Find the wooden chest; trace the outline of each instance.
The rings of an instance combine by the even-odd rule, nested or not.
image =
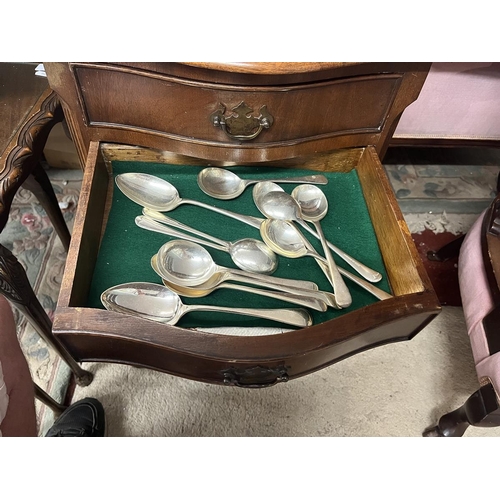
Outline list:
[[[439,313],[439,304],[398,206],[380,160],[402,111],[417,97],[430,65],[418,63],[265,63],[229,64],[201,63],[45,63],[50,85],[58,94],[84,169],[84,179],[66,268],[52,330],[78,361],[96,360],[135,364],[202,381],[249,387],[263,387],[310,373],[368,348],[411,338]],[[386,282],[392,298],[349,308],[345,313],[300,329],[273,335],[238,336],[210,333],[197,328],[163,325],[89,306],[93,280],[100,254],[112,222],[114,182],[114,169],[118,161],[139,161],[147,172],[148,164],[165,167],[165,175],[184,164],[186,176],[203,166],[268,168],[289,173],[298,168],[331,174],[353,175],[359,180],[361,205],[366,209],[383,263]],[[240,114],[250,117],[251,125],[232,119]],[[120,252],[133,252],[133,248],[120,248]]]

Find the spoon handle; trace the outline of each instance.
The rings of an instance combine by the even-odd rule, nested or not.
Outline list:
[[[197,230],[193,228],[167,216],[160,212],[152,210],[148,208],[143,208],[142,212],[145,216],[158,222],[161,222],[169,226],[175,227],[203,238],[213,242],[222,247],[225,247],[229,252],[229,243],[206,233]]]
[[[181,315],[193,311],[219,312],[244,315],[267,319],[295,326],[304,327],[312,325],[312,319],[309,313],[304,309],[297,308],[295,309],[269,309],[247,308],[234,308],[218,306],[204,305],[183,305]]]
[[[382,279],[382,275],[378,272],[371,269],[367,266],[350,256],[327,240],[326,241],[328,247],[332,250],[362,276],[367,280],[371,282],[377,282]],[[306,223],[302,220],[301,226],[309,232],[310,234],[319,239],[321,239],[319,234],[315,231]]]
[[[373,295],[380,300],[384,300],[388,299],[393,298],[393,296],[378,288],[372,284],[342,268],[342,267],[337,266],[340,274],[349,279]],[[314,257],[325,274],[328,276],[328,264],[326,259],[318,255]],[[311,244],[304,237],[304,242],[306,246],[309,250],[314,250]]]
[[[164,225],[152,219],[147,216],[136,216],[135,221],[136,225],[144,229],[183,239],[189,241],[227,252],[229,252],[227,248],[208,241],[202,240],[190,235],[186,234]]]
[[[226,282],[218,285],[218,288],[223,288],[230,289],[252,293],[284,301],[289,302],[323,312],[327,310],[327,304],[318,293],[317,298],[297,295],[292,293],[282,292],[251,287]]]
[[[329,277],[334,290],[337,303],[341,308],[349,307],[352,303],[352,298],[348,288],[345,283],[339,271],[328,246],[320,223],[315,220],[314,225],[319,236],[328,265],[329,271]]]
[[[180,203],[189,204],[205,208],[218,213],[232,218],[238,220],[258,229],[259,229],[263,219],[251,216],[240,214],[227,210],[217,207],[205,204],[196,200],[189,200],[181,199]]]
[[[301,176],[297,177],[293,177],[273,179],[265,179],[269,182],[280,183],[306,183],[313,184],[324,185],[328,184],[328,179],[324,175],[318,174],[317,175]],[[246,186],[260,182],[263,180],[245,180],[244,182]]]
[[[273,276],[252,273],[237,269],[230,268],[224,268],[230,278],[234,276],[238,281],[249,280],[245,282],[262,286],[279,289],[286,288],[295,289],[295,291],[306,290],[315,291],[319,290],[317,284],[311,281],[296,280],[287,278],[280,278]]]

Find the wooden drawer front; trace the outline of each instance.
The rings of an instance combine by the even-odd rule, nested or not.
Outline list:
[[[154,134],[192,143],[244,147],[295,144],[338,136],[357,134],[375,134],[381,131],[402,79],[401,74],[382,74],[287,86],[251,87],[199,82],[133,69],[89,64],[72,65],[85,119],[89,127],[106,127]],[[221,128],[214,126],[211,116],[222,105],[226,108],[225,117],[229,116],[234,108],[242,102],[252,109],[251,116],[258,117],[263,105],[274,119],[272,125],[250,141],[241,141],[228,137]]]

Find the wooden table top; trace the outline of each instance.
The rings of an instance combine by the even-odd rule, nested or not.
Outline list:
[[[0,62],[0,156],[2,156],[11,139],[22,125],[30,111],[42,94],[48,87],[48,82],[46,78],[35,76],[35,68],[38,63],[10,63]]]

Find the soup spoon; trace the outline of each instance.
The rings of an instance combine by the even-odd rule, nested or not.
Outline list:
[[[168,212],[176,208],[182,204],[189,204],[205,208],[240,221],[259,229],[261,220],[257,218],[232,212],[228,210],[205,204],[196,200],[182,199],[177,190],[171,183],[161,178],[149,174],[139,173],[124,173],[116,176],[115,181],[118,187],[129,199],[142,206],[160,212]]]
[[[294,190],[302,203],[299,202],[292,197],[297,204],[298,202],[300,209],[300,219],[312,222],[318,234],[328,265],[337,302],[340,307],[348,307],[352,302],[352,298],[348,289],[339,271],[329,248],[320,222],[326,215],[328,211],[328,202],[326,197],[322,191],[315,186],[308,184],[303,184]]]
[[[299,197],[300,191],[294,190],[296,196],[286,194],[281,187],[274,183],[269,182],[265,182],[260,185],[256,185],[253,190],[253,198],[256,206],[266,217],[284,220],[292,220],[297,222],[312,235],[320,240],[320,235],[311,228],[304,220],[302,207],[297,198]],[[326,241],[328,247],[366,279],[371,282],[379,282],[382,278],[381,273],[375,271],[352,257],[328,241]],[[317,188],[323,197],[327,204],[326,197],[321,190]],[[273,195],[268,193],[276,193]]]
[[[219,281],[214,281],[214,284],[224,281],[232,280],[282,291],[300,291],[299,287],[289,285],[297,282],[294,280],[258,275],[241,270],[225,268],[216,264],[207,250],[200,245],[192,242],[179,240],[173,240],[164,244],[158,252],[157,266],[160,272],[161,277],[176,284],[187,286],[193,286],[200,285],[216,275]],[[317,285],[312,282],[306,282],[309,290],[317,290]]]
[[[311,245],[295,226],[289,221],[284,221],[273,219],[268,219],[261,225],[261,235],[264,241],[278,254],[292,258],[296,258],[307,255],[314,257],[319,264],[321,262],[327,266],[327,260],[315,252]],[[339,267],[339,272],[382,301],[393,297],[379,288],[359,277]]]
[[[261,182],[260,180],[244,180],[232,171],[221,168],[209,167],[200,171],[197,178],[198,185],[203,192],[214,198],[226,200],[233,199],[243,193],[247,186]],[[272,182],[293,183],[327,184],[329,180],[323,175],[308,175],[310,176],[292,177],[272,180]]]
[[[204,297],[219,289],[229,289],[247,292],[289,302],[323,312],[327,310],[327,305],[318,291],[318,298],[305,296],[300,296],[295,294],[244,286],[233,283],[224,282],[213,285],[212,282],[217,282],[216,276],[215,279],[211,278],[201,285],[195,286],[184,286],[176,284],[165,279],[162,279],[163,284],[176,293],[182,296],[199,298]],[[157,255],[154,255],[151,260],[151,265],[157,274],[161,276],[157,261]]]
[[[158,213],[160,217],[156,217],[157,221],[147,216],[136,216],[135,221],[136,225],[141,228],[194,242],[200,244],[229,253],[234,264],[242,270],[263,274],[271,274],[278,268],[278,262],[276,254],[262,241],[250,238],[241,239],[234,242],[229,242],[217,239],[199,231],[193,230],[196,234],[202,235],[214,241],[206,241],[190,235],[180,232],[173,228],[166,226],[159,222],[162,214]],[[178,222],[179,227],[185,226]]]
[[[299,327],[304,327],[312,325],[312,318],[305,309],[270,309],[236,308],[208,305],[185,305],[176,293],[162,285],[142,282],[131,282],[112,287],[104,291],[101,295],[101,302],[107,310],[136,316],[169,325],[175,325],[181,317],[190,312],[195,311],[220,312],[251,316],[275,321]]]

